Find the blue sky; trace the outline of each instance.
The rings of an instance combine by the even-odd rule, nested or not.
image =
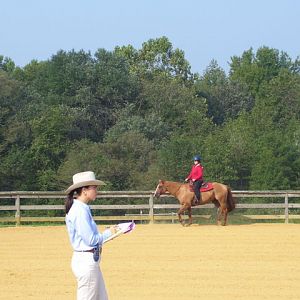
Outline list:
[[[34,59],[41,60],[47,60],[60,49],[67,51],[72,49],[90,51],[94,53],[97,49],[102,48],[113,50],[115,46],[119,46],[131,44],[137,49],[141,48],[142,43],[152,38],[167,36],[172,43],[174,48],[179,48],[185,52],[185,56],[192,66],[192,71],[202,74],[213,58],[224,70],[228,71],[231,56],[240,55],[251,47],[256,51],[260,46],[266,46],[287,52],[293,60],[300,54],[300,0],[221,0],[112,0],[108,1],[98,0],[0,0],[0,54],[11,58],[17,65],[22,67]]]

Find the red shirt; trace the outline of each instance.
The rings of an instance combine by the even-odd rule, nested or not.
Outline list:
[[[204,169],[202,165],[200,164],[196,164],[198,165],[193,165],[190,173],[188,177],[187,178],[187,179],[195,181],[196,180],[203,180],[203,169]]]

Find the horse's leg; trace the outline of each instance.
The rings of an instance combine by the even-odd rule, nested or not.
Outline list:
[[[182,209],[184,207],[181,207],[178,211],[177,215],[178,213],[178,217],[180,224],[184,226],[184,223],[181,216],[183,212]]]
[[[218,210],[217,221],[217,225],[226,225],[228,209],[227,208],[226,198],[227,196],[227,192],[226,190],[226,194],[222,193],[215,193],[215,200],[217,200],[220,206],[219,206]],[[222,215],[223,217],[223,223],[222,220]]]
[[[188,225],[189,227],[192,223],[192,208],[190,207],[189,206],[188,211],[189,221]]]
[[[222,209],[221,207],[218,207],[217,212],[217,225],[220,225],[221,223]]]
[[[235,202],[232,198],[231,189],[226,186],[221,184],[215,183],[214,186],[214,198],[216,198],[212,201],[217,205],[216,201],[218,201],[219,205],[217,220],[217,224],[219,225],[221,224],[222,214],[223,216],[223,220],[222,224],[224,227],[227,223],[228,212],[234,209],[235,207]],[[227,202],[230,201],[230,203]]]
[[[178,215],[179,221],[183,227],[184,226],[185,226],[184,220],[183,220],[181,216],[187,208],[185,205],[182,205],[178,211]]]
[[[225,226],[227,222],[227,220],[228,210],[226,206],[223,210],[224,220],[222,225]]]
[[[225,226],[227,221],[227,218],[228,210],[226,206],[224,207],[223,205],[219,207],[218,210],[217,224],[220,225]],[[221,224],[222,215],[223,217],[223,221]]]

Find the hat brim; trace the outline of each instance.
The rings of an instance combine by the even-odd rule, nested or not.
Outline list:
[[[70,186],[65,192],[67,194],[68,194],[72,191],[81,187],[87,186],[91,186],[96,185],[94,186],[106,185],[103,181],[99,180],[92,180],[90,181],[86,181],[77,183]]]

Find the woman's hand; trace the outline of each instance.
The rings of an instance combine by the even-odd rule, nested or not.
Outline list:
[[[112,235],[118,232],[119,230],[120,232],[120,227],[118,225],[114,225],[114,226],[109,227],[110,231],[111,231]]]

